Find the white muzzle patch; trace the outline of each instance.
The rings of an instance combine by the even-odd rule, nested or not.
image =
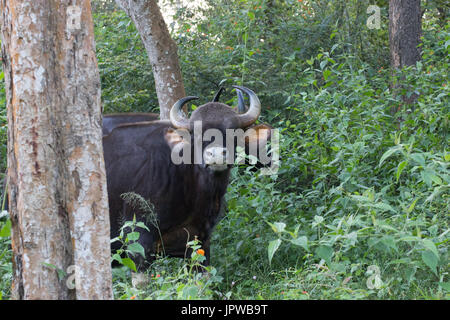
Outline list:
[[[222,171],[228,168],[226,162],[228,153],[227,149],[222,147],[216,146],[212,146],[206,148],[203,153],[203,157],[205,165],[209,167],[214,171]]]

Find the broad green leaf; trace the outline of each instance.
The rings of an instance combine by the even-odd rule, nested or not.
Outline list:
[[[274,232],[279,233],[284,231],[286,226],[286,224],[282,222],[276,222],[272,224],[272,223],[267,222],[271,227]]]
[[[396,211],[393,207],[386,203],[376,203],[369,206],[374,207],[380,209],[384,211],[390,211],[394,213],[396,213]]]
[[[422,259],[425,264],[430,268],[435,275],[437,275],[437,269],[438,259],[434,253],[429,250],[427,250],[422,252]]]
[[[122,264],[127,267],[134,271],[135,272],[137,271],[135,263],[129,258],[123,258],[122,260]]]
[[[389,230],[396,232],[398,232],[400,231],[390,225],[382,221],[378,221],[378,226],[384,229]]]
[[[135,241],[139,239],[140,233],[138,232],[130,232],[132,233],[128,233],[127,236],[127,237],[129,241]]]
[[[409,214],[410,213],[414,210],[416,203],[418,200],[418,199],[417,197],[409,207],[406,212]]]
[[[112,260],[115,261],[116,261],[122,264],[122,259],[120,255],[119,254],[115,254],[112,256]]]
[[[308,241],[306,236],[301,236],[295,239],[291,240],[291,243],[295,245],[300,246],[306,250],[307,251],[309,251],[308,246]]]
[[[439,261],[439,254],[435,244],[434,243],[434,242],[428,239],[423,239],[422,242],[423,246],[428,249],[435,254],[436,257]]]
[[[314,218],[315,223],[317,224],[321,224],[324,220],[325,219],[321,216],[315,215]]]
[[[434,182],[439,185],[442,185],[442,180],[437,176],[433,170],[427,169],[423,171],[422,170],[421,174],[423,181],[430,187],[432,186],[432,182]]]
[[[148,227],[142,222],[137,222],[136,225],[136,227],[139,227],[144,229],[148,231],[150,231]]]
[[[384,161],[394,154],[402,150],[402,147],[400,146],[395,146],[386,151],[382,156],[379,163],[379,168],[384,162]]]
[[[402,161],[399,165],[397,169],[396,178],[397,183],[399,180],[399,178],[402,172],[408,163],[408,161],[404,160],[406,161]]]
[[[448,292],[450,292],[450,282],[439,282],[439,286],[440,286],[445,290]]]
[[[145,250],[141,244],[137,242],[134,242],[127,246],[127,250],[133,253],[138,253],[142,255],[145,259]]]
[[[270,264],[275,252],[277,251],[282,241],[280,240],[282,239],[277,239],[270,242],[268,248],[268,252],[269,264]]]
[[[315,252],[317,256],[325,261],[329,267],[331,264],[331,258],[334,252],[334,251],[330,246],[326,246],[322,245],[317,248]]]
[[[419,153],[414,153],[410,155],[411,160],[412,159],[420,165],[420,166],[424,167],[425,165],[425,159],[423,155]]]
[[[192,285],[188,286],[186,286],[183,288],[182,295],[183,299],[193,299],[197,297],[198,293],[198,289],[196,286]]]
[[[420,241],[421,239],[420,237],[414,236],[407,236],[400,238],[399,241],[408,241],[406,242],[415,241]]]
[[[398,252],[398,249],[395,241],[393,237],[389,236],[385,236],[379,241],[382,243],[387,247],[392,249],[396,252]]]
[[[5,224],[1,229],[0,232],[0,237],[9,237],[11,234],[11,221],[8,219]]]

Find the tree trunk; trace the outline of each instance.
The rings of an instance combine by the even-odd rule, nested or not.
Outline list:
[[[100,81],[95,53],[94,31],[89,0],[52,0],[46,1],[0,0],[2,19],[2,48],[8,115],[8,156],[9,206],[12,228],[13,272],[12,297],[16,299],[112,299],[108,203],[102,145]]]
[[[420,0],[389,0],[389,34],[390,42],[391,64],[394,74],[397,70],[407,66],[415,66],[417,61],[421,60],[421,52],[419,47],[421,34],[421,19]],[[410,97],[404,96],[403,101],[408,104],[415,102],[417,98],[417,94],[411,94]],[[400,84],[394,82],[393,89],[396,90],[400,87]]]
[[[390,0],[389,5],[389,32],[390,36],[391,66],[397,69],[406,66],[411,66],[421,59],[421,53],[419,48],[421,32],[421,19],[420,0]]]
[[[185,96],[185,92],[177,52],[177,48],[176,44],[171,37],[156,0],[116,0],[116,2],[130,17],[133,21],[140,35],[146,49],[150,63],[151,63],[155,80],[155,85],[160,108],[160,119],[169,119],[169,112],[174,103]]]

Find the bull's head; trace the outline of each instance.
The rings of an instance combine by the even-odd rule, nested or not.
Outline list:
[[[250,89],[239,86],[232,86],[236,89],[238,96],[238,107],[234,109],[227,105],[216,101],[218,98],[197,108],[188,119],[182,108],[187,102],[199,98],[191,96],[183,98],[174,104],[170,112],[170,120],[172,125],[176,130],[167,130],[166,139],[174,152],[179,153],[181,149],[189,154],[185,158],[191,159],[196,163],[208,168],[215,172],[224,171],[234,163],[236,154],[236,146],[241,146],[247,150],[253,150],[252,155],[258,156],[256,150],[260,151],[261,147],[265,146],[271,135],[271,127],[264,124],[254,125],[261,112],[261,104],[256,94]],[[246,111],[241,90],[249,96],[249,107]]]

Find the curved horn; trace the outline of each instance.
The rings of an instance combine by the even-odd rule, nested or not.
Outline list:
[[[245,113],[246,109],[245,106],[245,102],[243,94],[241,90],[237,89],[236,90],[238,98],[238,103],[237,110],[239,114],[241,114]]]
[[[233,84],[233,88],[242,90],[244,92],[249,96],[250,100],[250,106],[247,112],[243,114],[238,115],[240,122],[240,127],[242,128],[247,127],[254,123],[258,118],[260,114],[261,110],[261,104],[256,94],[251,90],[245,87],[239,86],[234,86]]]
[[[225,89],[224,87],[220,87],[219,91],[218,91],[214,97],[212,102],[218,102],[221,95]]]
[[[190,124],[189,120],[186,115],[182,109],[184,105],[188,102],[192,100],[198,99],[198,97],[194,96],[189,96],[181,99],[176,102],[171,109],[170,112],[169,117],[170,115],[170,120],[173,126],[180,129],[190,129]]]

